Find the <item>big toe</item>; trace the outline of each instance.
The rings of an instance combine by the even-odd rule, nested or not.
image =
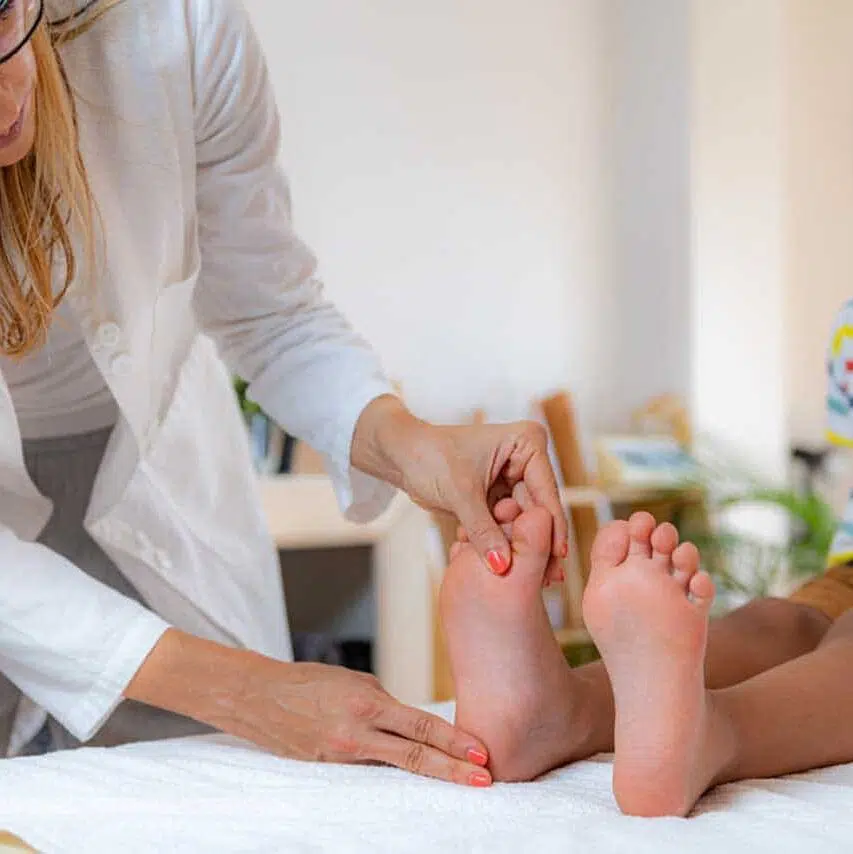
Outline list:
[[[597,533],[591,552],[591,562],[593,570],[610,569],[622,563],[626,558],[628,554],[630,535],[628,523],[619,519],[606,525]]]
[[[553,519],[550,512],[543,507],[533,507],[520,514],[512,524],[510,537],[513,551],[513,568],[528,574],[544,573],[551,552],[552,530]]]

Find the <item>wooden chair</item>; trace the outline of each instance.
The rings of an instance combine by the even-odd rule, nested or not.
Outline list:
[[[567,565],[567,582],[564,588],[564,601],[568,632],[577,632],[583,629],[581,609],[582,596],[590,571],[590,555],[594,539],[601,525],[610,520],[612,513],[607,496],[595,489],[585,463],[579,427],[573,402],[569,394],[563,390],[540,401],[539,406],[549,430],[564,487],[563,494],[571,526],[571,555]]]

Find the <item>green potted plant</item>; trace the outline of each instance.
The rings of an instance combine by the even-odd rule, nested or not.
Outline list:
[[[263,474],[275,474],[280,472],[287,447],[287,437],[275,422],[270,419],[258,404],[248,398],[248,382],[236,376],[233,381],[233,385],[238,405],[243,415],[249,434],[253,462],[257,471]]]
[[[714,578],[724,607],[727,599],[733,601],[772,595],[785,587],[801,583],[823,571],[838,521],[834,508],[812,488],[797,489],[793,487],[769,485],[738,467],[702,467],[701,484],[708,498],[708,507],[713,521],[711,525],[697,526],[696,520],[686,520],[679,530],[682,537],[693,541],[700,550],[703,567]],[[774,509],[786,523],[787,533],[781,540],[772,541],[754,534],[736,530],[725,524],[726,516],[746,508]]]

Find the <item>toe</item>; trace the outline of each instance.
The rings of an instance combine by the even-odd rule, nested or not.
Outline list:
[[[594,571],[608,570],[624,562],[628,555],[629,539],[629,527],[627,522],[619,520],[609,523],[600,529],[595,539],[591,552],[591,564]]]
[[[672,555],[678,544],[678,533],[674,526],[669,523],[664,523],[656,528],[651,536],[652,558],[655,567],[663,571],[669,572],[672,568]]]
[[[630,540],[629,549],[629,555],[650,558],[652,553],[651,537],[656,525],[654,517],[646,512],[639,512],[632,515],[629,521]]]
[[[513,552],[513,572],[517,567],[520,572],[544,574],[551,552],[552,517],[549,511],[542,507],[535,506],[521,514],[511,526],[510,536]]]
[[[673,578],[681,584],[687,592],[691,580],[699,570],[700,560],[700,556],[698,550],[694,544],[689,542],[685,542],[678,546],[672,554]]]
[[[512,498],[504,498],[497,502],[493,510],[493,515],[498,524],[504,525],[514,522],[518,517],[522,511],[520,505]]]
[[[714,600],[715,594],[715,587],[712,579],[706,572],[697,572],[690,578],[689,587],[690,598],[697,607],[705,611],[709,611]]]

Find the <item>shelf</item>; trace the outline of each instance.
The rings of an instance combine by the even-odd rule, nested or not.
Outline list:
[[[358,525],[345,519],[340,511],[331,481],[326,475],[283,475],[276,477],[261,477],[260,482],[261,499],[269,530],[278,548],[288,550],[373,546],[385,536],[398,517],[408,500],[399,494],[384,514],[372,523]]]

